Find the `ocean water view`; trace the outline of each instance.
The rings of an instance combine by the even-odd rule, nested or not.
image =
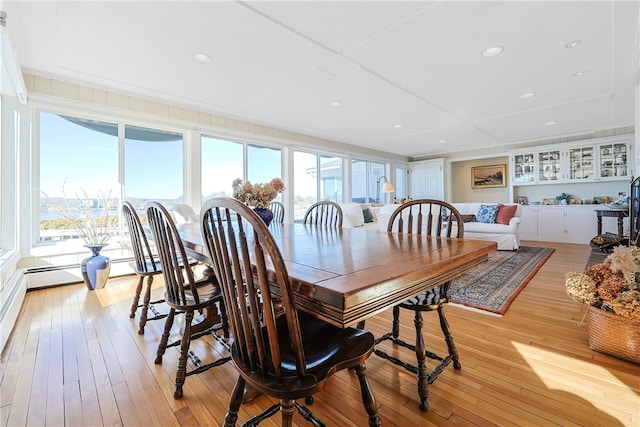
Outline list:
[[[60,211],[56,211],[40,210],[40,220],[47,220],[60,219],[65,217]],[[103,213],[103,209],[93,209],[92,212],[95,217],[101,216]],[[111,215],[119,215],[118,209],[109,209],[108,214]],[[83,213],[78,210],[74,211],[71,211],[75,216],[82,217]]]

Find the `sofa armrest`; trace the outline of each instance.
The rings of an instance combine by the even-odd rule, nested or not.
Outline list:
[[[507,226],[510,233],[514,234],[518,234],[519,225],[521,221],[522,220],[518,217],[513,217]]]

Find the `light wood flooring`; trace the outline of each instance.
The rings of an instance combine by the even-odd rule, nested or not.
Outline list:
[[[523,242],[528,245],[554,247],[556,251],[501,318],[450,306],[446,309],[461,359],[462,371],[448,367],[429,388],[430,412],[422,413],[418,408],[414,376],[372,354],[367,363],[367,372],[384,426],[626,426],[640,426],[640,367],[590,350],[587,344],[586,326],[582,323],[584,308],[567,297],[564,290],[564,272],[583,270],[591,248],[585,245]],[[173,399],[177,349],[169,349],[161,366],[153,363],[163,321],[150,322],[143,337],[137,334],[137,320],[128,317],[135,276],[111,279],[105,289],[91,292],[81,284],[29,291],[17,323],[1,358],[1,426],[157,426],[162,425],[221,426],[236,373],[230,363],[187,378],[182,400]],[[334,376],[324,391],[316,395],[311,410],[330,426],[367,426],[355,375],[345,370]],[[205,361],[217,358],[225,349],[208,337],[192,344],[197,354]],[[262,395],[241,408],[240,421],[246,420],[273,403]],[[367,321],[367,326],[377,337],[389,327],[390,310]],[[401,334],[407,339],[414,337],[411,314],[403,313]],[[431,349],[445,349],[439,334],[426,334]],[[280,425],[278,415],[262,424],[266,426]],[[308,425],[297,413],[294,420],[297,425]],[[155,294],[162,295],[161,280],[157,280]],[[437,328],[435,318],[427,317],[427,324]]]

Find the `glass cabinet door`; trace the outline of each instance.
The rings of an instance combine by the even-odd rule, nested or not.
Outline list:
[[[526,183],[530,183],[534,182],[535,177],[534,172],[534,157],[533,153],[527,153],[525,154],[518,154],[514,155],[514,170],[513,177],[514,183],[518,183],[521,184]]]
[[[599,154],[600,178],[621,177],[627,177],[627,143],[612,143],[612,144],[599,145]]]
[[[577,148],[571,148],[569,151],[569,178],[573,180],[590,179],[594,179],[594,147],[581,147]]]
[[[539,181],[555,181],[560,179],[560,150],[553,150],[538,153],[538,177]]]

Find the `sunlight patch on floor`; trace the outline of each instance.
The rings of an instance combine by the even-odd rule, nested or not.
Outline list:
[[[632,389],[605,368],[586,361],[582,361],[540,348],[516,342],[511,342],[516,349],[545,386],[550,390],[556,390],[576,395],[604,413],[619,420],[624,425],[633,425],[638,422],[638,412],[634,413],[634,408],[640,408],[640,396]],[[613,385],[607,389],[618,388],[615,396],[605,395],[597,384],[603,380]],[[621,408],[627,408],[629,412],[621,411]]]

